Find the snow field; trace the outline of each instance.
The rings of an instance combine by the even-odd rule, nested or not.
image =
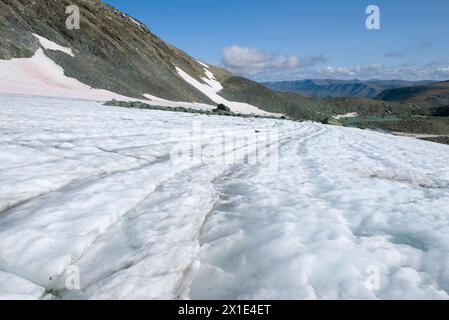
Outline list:
[[[449,298],[449,179],[449,146],[362,130],[277,120],[211,116],[107,107],[95,102],[10,95],[0,95],[0,257],[0,298],[45,298],[44,289],[58,298],[118,299],[187,299],[191,298],[268,299],[338,299]],[[273,129],[279,132],[278,161],[276,175],[258,163],[252,164],[237,161],[232,164],[206,163],[188,160],[174,164],[171,158],[173,148],[184,141],[189,149],[190,138],[185,135],[199,121],[206,133],[201,146],[209,155],[220,154],[223,148],[213,130],[232,131]],[[66,289],[66,272],[72,266],[79,268],[81,289],[76,291]]]

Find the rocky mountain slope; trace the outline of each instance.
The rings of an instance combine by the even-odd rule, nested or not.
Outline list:
[[[303,94],[326,99],[344,97],[369,98],[374,98],[384,91],[390,89],[398,88],[415,85],[428,84],[428,81],[414,82],[410,81],[392,80],[385,81],[381,80],[359,81],[361,80],[333,80],[329,79],[323,80],[316,79],[312,80],[287,81],[275,82],[267,82],[262,84],[274,90],[286,92],[291,92]]]
[[[177,66],[199,80],[204,69],[200,64],[183,52],[166,43],[149,31],[145,25],[105,4],[95,0],[65,0],[59,1],[37,0],[1,0],[0,5],[0,34],[3,45],[0,54],[0,59],[23,58],[32,56],[39,47],[38,41],[31,33],[37,34],[58,44],[71,48],[75,54],[72,58],[58,51],[45,50],[45,54],[63,68],[67,76],[75,78],[92,87],[110,90],[127,96],[141,97],[142,93],[148,93],[165,99],[204,102],[212,102],[207,97],[192,88],[178,76],[174,66]],[[81,13],[80,30],[67,30],[65,23],[68,16],[65,11],[68,5],[78,5]]]
[[[258,108],[269,111],[288,113],[291,108],[295,107],[295,113],[304,118],[311,118],[308,111],[301,112],[301,106],[292,104],[279,94],[250,80],[237,77],[225,70],[217,67],[205,65],[164,41],[154,34],[143,24],[131,17],[98,0],[0,0],[0,63],[5,71],[0,75],[7,84],[16,81],[3,61],[17,61],[22,58],[21,73],[32,73],[32,77],[46,80],[54,74],[63,72],[65,79],[64,83],[53,81],[45,93],[51,92],[54,87],[69,87],[75,78],[78,82],[76,89],[86,89],[82,86],[110,91],[116,94],[137,99],[150,99],[167,104],[179,106],[175,102],[194,102],[200,107],[222,103],[234,104],[225,99],[234,99],[237,111],[254,112]],[[65,11],[68,5],[78,5],[81,13],[80,30],[68,30],[65,23],[68,16]],[[49,68],[40,65],[54,63],[52,74],[46,74]],[[43,46],[38,37],[49,43],[51,48]],[[3,87],[7,86],[0,83],[0,92],[10,92]],[[101,96],[115,97],[102,91]],[[56,45],[66,49],[52,50]],[[22,86],[29,87],[34,85],[35,81]],[[76,88],[70,87],[70,97]],[[19,88],[13,93],[21,93]],[[10,69],[14,73],[19,73],[14,69]],[[72,55],[67,54],[68,49]]]

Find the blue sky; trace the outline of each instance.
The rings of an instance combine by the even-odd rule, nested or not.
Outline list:
[[[150,1],[132,0],[107,0],[106,2],[140,20],[163,39],[205,62],[223,66],[234,72],[259,80],[287,80],[309,78],[412,79],[449,79],[449,0],[380,0],[376,1],[354,0],[317,0],[313,1],[291,0],[157,0]],[[371,4],[378,5],[381,15],[381,30],[369,30],[365,27],[366,7]]]

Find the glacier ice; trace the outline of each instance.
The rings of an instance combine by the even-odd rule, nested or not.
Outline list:
[[[449,298],[449,146],[362,130],[279,120],[213,116],[107,107],[95,102],[1,94],[0,100],[0,298],[39,299],[48,291],[56,298],[109,299],[338,299]],[[180,133],[191,130],[193,122],[200,122],[205,130],[239,131],[272,128],[279,132],[278,166],[276,174],[269,174],[262,165],[240,163],[230,164],[187,162],[174,165],[169,157],[173,147],[187,137]],[[80,290],[66,289],[66,271],[73,266],[79,269]],[[221,149],[211,136],[202,143],[213,153]],[[371,283],[374,271],[377,281]]]

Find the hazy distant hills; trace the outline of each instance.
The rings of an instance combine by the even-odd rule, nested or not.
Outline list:
[[[265,82],[264,85],[270,88],[278,91],[298,93],[324,99],[345,97],[366,98],[374,98],[386,90],[428,84],[433,82],[429,81],[421,81],[417,82],[397,80],[371,80],[367,81],[353,80],[333,80],[329,79],[323,80],[312,79],[308,80],[272,82]]]
[[[438,82],[425,85],[419,85],[406,87],[387,90],[378,95],[377,100],[405,102],[417,104],[426,104],[431,107],[438,107],[449,106],[449,80],[444,82]]]

